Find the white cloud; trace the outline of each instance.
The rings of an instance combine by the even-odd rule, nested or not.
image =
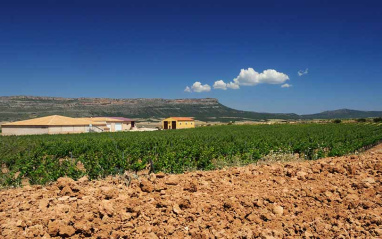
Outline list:
[[[264,84],[281,84],[290,79],[286,74],[277,71],[273,69],[269,69],[265,70],[261,73],[256,72],[253,68],[249,68],[247,69],[241,69],[240,73],[233,81],[233,83],[237,85],[252,86],[263,83]]]
[[[291,85],[286,83],[286,84],[281,85],[281,88],[288,88],[293,86]]]
[[[281,72],[279,72],[273,69],[269,69],[265,70],[261,73],[256,72],[252,67],[247,69],[241,69],[239,75],[230,82],[226,83],[222,80],[215,81],[213,85],[213,89],[227,90],[227,88],[232,89],[240,89],[240,86],[254,86],[258,84],[283,84],[285,85],[280,86],[286,89],[292,85],[286,84],[284,84],[289,78],[289,76]],[[185,92],[209,92],[212,88],[207,84],[203,85],[199,82],[195,82],[191,87],[186,86]]]
[[[305,71],[301,70],[298,71],[298,75],[301,76],[307,74],[308,74],[308,68],[306,68]]]
[[[211,88],[208,84],[203,85],[199,82],[195,82],[192,86],[191,88],[193,92],[199,92],[197,93],[204,92],[208,92],[212,89]]]
[[[231,82],[226,84],[227,86],[227,88],[234,89],[240,89],[240,86],[238,84]]]
[[[234,89],[239,89],[240,87],[239,85],[233,82],[226,83],[222,80],[218,80],[220,81],[216,81],[213,86],[214,89],[218,89],[227,90],[227,88]]]
[[[215,89],[227,90],[227,84],[222,80],[218,80],[217,82],[216,80],[213,86],[214,90]]]

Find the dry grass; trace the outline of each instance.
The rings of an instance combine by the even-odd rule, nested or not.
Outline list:
[[[300,158],[298,154],[286,153],[280,153],[271,151],[271,153],[258,160],[257,165],[265,164],[269,164],[279,162],[277,163],[296,162],[301,162],[306,160],[304,158]]]
[[[254,164],[258,165],[267,164],[277,163],[296,162],[301,162],[306,160],[304,158],[300,158],[298,154],[284,153],[282,153],[271,151],[271,153],[265,156],[254,163]],[[231,167],[240,167],[248,165],[248,161],[247,163],[242,161],[239,157],[233,157],[229,160],[225,159],[213,159],[212,162],[216,169],[219,169]],[[192,171],[194,170],[189,170]]]

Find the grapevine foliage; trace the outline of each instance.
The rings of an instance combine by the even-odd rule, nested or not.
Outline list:
[[[350,153],[378,142],[382,139],[382,127],[377,124],[302,124],[298,125],[253,125],[239,126],[235,125],[206,127],[193,129],[150,132],[89,133],[85,134],[65,135],[6,136],[0,138],[0,166],[8,168],[6,173],[0,172],[0,186],[18,186],[23,178],[28,178],[32,184],[44,184],[63,176],[67,176],[77,179],[85,175],[92,179],[123,173],[126,170],[138,171],[144,169],[152,159],[156,171],[179,173],[192,169],[204,170],[215,169],[220,162],[228,162],[239,161],[243,164],[253,163],[271,152],[298,154],[307,159],[316,159],[328,156],[338,156]],[[79,163],[83,164],[83,168],[79,167]]]

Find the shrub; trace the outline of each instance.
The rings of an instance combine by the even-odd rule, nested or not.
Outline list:
[[[334,121],[333,119],[333,123],[339,123],[343,122],[339,119],[335,119]]]
[[[382,122],[382,117],[377,117],[379,118],[374,118],[373,121],[377,123],[378,122]]]
[[[362,118],[360,118],[356,120],[357,122],[362,123],[366,122],[366,119]]]

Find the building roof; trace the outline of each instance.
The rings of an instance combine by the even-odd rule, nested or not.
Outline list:
[[[81,119],[89,120],[95,122],[102,122],[100,121],[105,122],[105,121],[108,122],[130,122],[135,120],[133,120],[128,118],[120,117],[89,117],[87,118],[83,118]]]
[[[166,119],[173,119],[177,121],[194,121],[194,119],[190,117],[170,117]]]
[[[129,121],[127,122],[135,121],[133,120],[128,118],[122,117],[108,117],[110,118],[124,121]]]
[[[2,126],[78,126],[91,125],[89,124],[96,125],[105,125],[101,123],[96,123],[92,121],[80,118],[74,118],[57,115],[51,115],[53,116],[49,116],[32,119],[3,124]]]

